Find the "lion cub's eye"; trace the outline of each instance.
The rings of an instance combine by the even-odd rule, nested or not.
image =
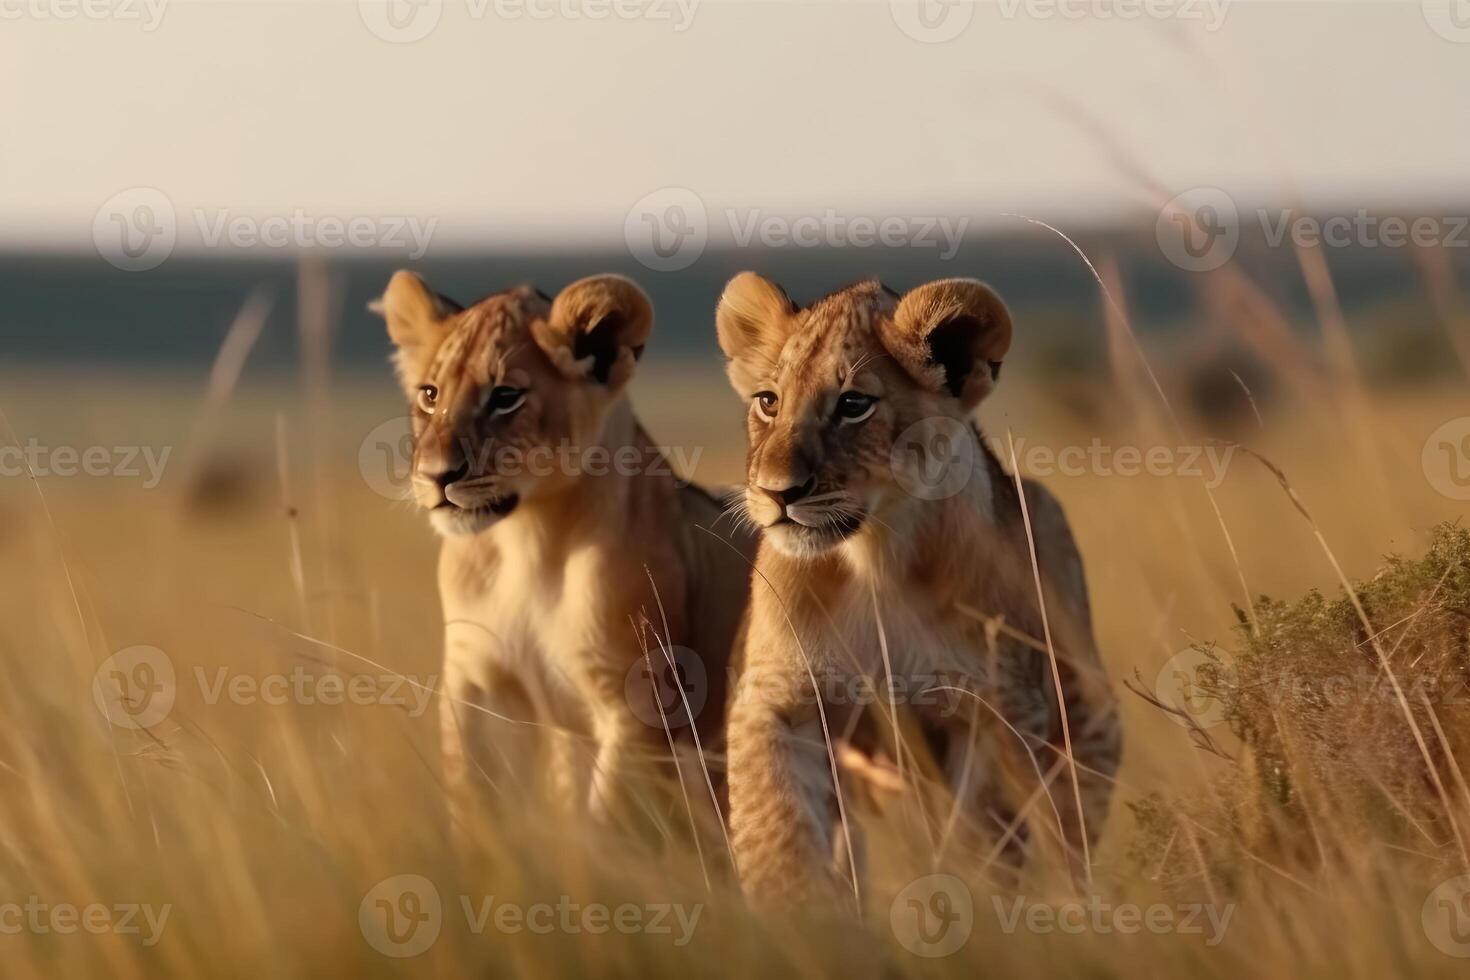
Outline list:
[[[417,401],[418,406],[425,414],[434,415],[436,402],[439,393],[436,386],[431,384],[419,385]]]
[[[515,411],[524,403],[526,395],[525,390],[506,386],[497,386],[491,391],[487,404],[493,416],[506,415]]]
[[[845,423],[855,423],[865,420],[875,411],[878,400],[875,396],[868,395],[855,391],[846,391],[841,394],[837,402],[836,411],[837,416]]]
[[[770,421],[776,416],[777,395],[770,391],[761,391],[754,396],[754,402],[757,414],[763,421]]]

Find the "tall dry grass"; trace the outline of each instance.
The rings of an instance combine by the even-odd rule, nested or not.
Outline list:
[[[1078,900],[1068,887],[1037,874],[1008,889],[972,878],[973,932],[952,957],[915,957],[891,926],[894,896],[935,867],[903,804],[865,815],[870,863],[862,925],[818,907],[767,920],[747,913],[715,848],[700,856],[678,831],[677,796],[662,844],[565,823],[528,789],[513,793],[479,835],[483,862],[457,857],[438,770],[435,689],[440,643],[432,538],[412,509],[375,495],[360,471],[363,438],[400,409],[390,380],[330,379],[333,281],[318,269],[303,278],[305,372],[299,384],[234,387],[260,302],[246,310],[212,388],[163,380],[15,378],[5,386],[6,440],[76,446],[189,446],[156,490],[125,477],[0,480],[0,656],[6,724],[0,738],[0,918],[6,976],[668,974],[918,975],[981,971],[1004,975],[1460,975],[1465,964],[1435,949],[1422,917],[1432,887],[1466,868],[1465,720],[1444,706],[1415,702],[1423,676],[1464,688],[1464,537],[1430,532],[1460,509],[1426,480],[1419,453],[1429,431],[1466,410],[1456,390],[1371,392],[1349,371],[1323,269],[1309,264],[1337,351],[1294,337],[1273,400],[1250,404],[1255,423],[1242,440],[1286,475],[1295,501],[1271,468],[1237,451],[1218,485],[1190,476],[1055,475],[1043,478],[1067,507],[1087,559],[1100,645],[1116,680],[1141,678],[1142,697],[1123,695],[1128,747],[1112,818],[1092,863],[1096,903],[1206,904],[1229,921],[1222,939],[1187,931],[1006,928],[1016,896],[1039,908]],[[1212,424],[1183,408],[1169,369],[1138,342],[1115,266],[1098,261],[1113,370],[1076,399],[1018,370],[981,419],[1033,446],[1204,447]],[[660,365],[655,351],[634,392],[641,413],[661,442],[701,448],[697,476],[708,483],[738,479],[742,452],[734,408],[710,365]],[[669,934],[472,929],[481,901],[676,904],[701,911],[689,943]],[[426,878],[442,901],[440,936],[421,955],[401,960],[376,950],[358,915],[383,881]],[[112,723],[94,699],[112,655],[141,644],[162,650],[174,672],[172,710],[143,729]],[[11,928],[4,904],[38,902],[170,909],[158,936]],[[304,678],[317,695],[324,676],[361,677],[381,694],[349,706],[212,693],[222,677],[250,684],[273,675]],[[1152,702],[1179,703],[1159,672],[1198,645],[1234,651],[1232,672],[1193,667],[1193,728]],[[1314,714],[1314,683],[1351,662],[1367,693]],[[1216,310],[1265,310],[1265,294],[1237,276],[1210,285]],[[1125,409],[1083,418],[1062,406],[1102,402]],[[1261,676],[1290,693],[1256,706]],[[1273,326],[1254,336],[1259,352],[1287,342]],[[1379,567],[1390,550],[1410,560]]]

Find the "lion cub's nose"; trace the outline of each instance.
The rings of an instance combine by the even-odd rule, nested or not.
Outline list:
[[[413,474],[416,482],[425,487],[432,486],[438,490],[440,498],[448,487],[469,475],[470,468],[468,462],[461,462],[455,466],[443,465],[434,466],[434,461],[420,461]]]
[[[444,470],[431,476],[440,488],[444,489],[467,476],[470,468],[468,462],[464,462],[456,467]]]
[[[759,488],[779,505],[783,510],[811,494],[815,489],[817,481],[815,475],[800,485],[793,485],[778,489],[763,486]]]

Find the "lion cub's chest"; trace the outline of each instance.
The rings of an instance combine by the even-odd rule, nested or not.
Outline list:
[[[983,630],[956,610],[939,608],[929,597],[906,588],[880,588],[875,595],[865,582],[853,582],[843,590],[829,625],[824,616],[812,622],[814,646],[822,650],[831,668],[851,670],[854,661],[862,674],[880,677],[890,668],[894,676],[916,684],[953,682],[957,677],[977,677],[983,670]]]
[[[606,631],[606,585],[597,556],[588,554],[553,563],[540,561],[533,553],[514,558],[501,555],[441,574],[441,591],[449,634],[462,640],[447,645],[446,656],[457,662],[445,666],[488,684],[492,675],[514,677],[540,711],[548,712],[557,723],[577,728],[587,725],[586,696],[610,651]],[[454,628],[458,620],[476,624],[468,630]]]
[[[804,645],[826,673],[822,694],[832,707],[860,709],[877,702],[897,702],[942,725],[972,713],[976,696],[1023,730],[1043,733],[1050,717],[1048,690],[1042,670],[1044,663],[1036,652],[999,634],[988,637],[984,623],[916,588],[898,587],[878,592],[876,604],[866,582],[844,590],[832,606],[833,616],[805,617]]]

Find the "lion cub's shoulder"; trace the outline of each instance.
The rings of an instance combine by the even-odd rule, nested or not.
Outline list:
[[[1022,476],[1019,482],[1025,494],[1025,507],[1023,511],[1015,474],[1006,468],[985,437],[977,431],[992,489],[993,511],[995,523],[1008,537],[1029,549],[1029,541],[1034,541],[1038,564],[1054,589],[1069,602],[1086,623],[1090,621],[1090,605],[1082,557],[1064,509],[1057,497],[1043,484],[1032,478]]]

